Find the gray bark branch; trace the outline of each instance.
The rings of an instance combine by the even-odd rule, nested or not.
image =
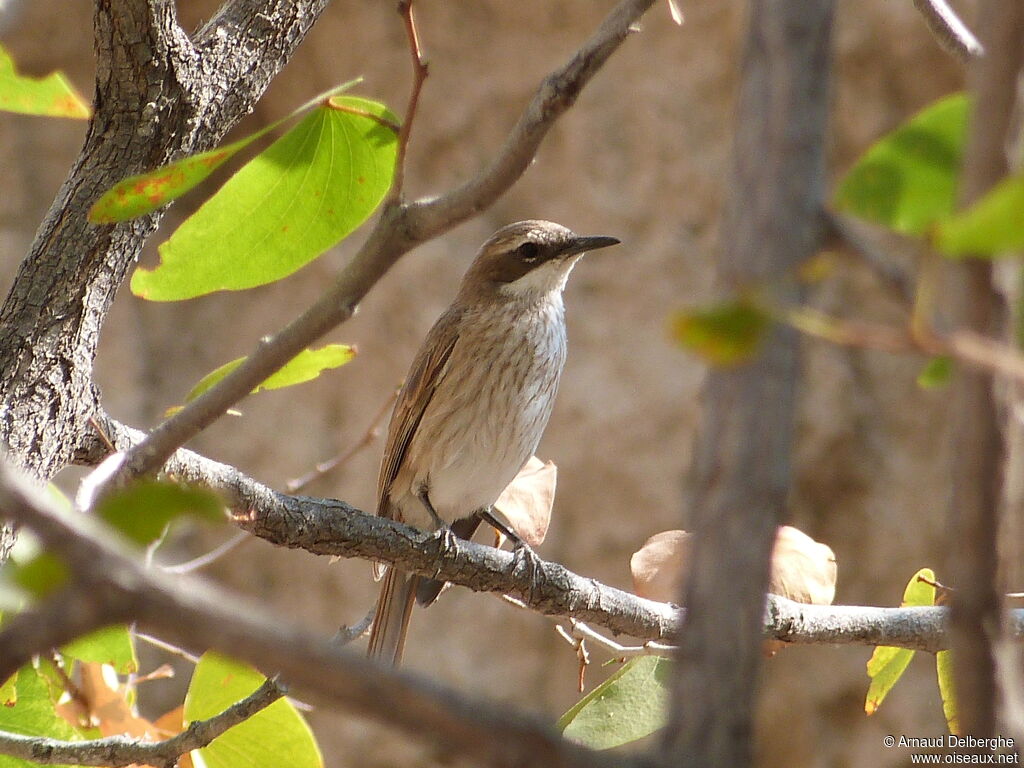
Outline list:
[[[280,698],[285,693],[274,681],[269,679],[253,693],[211,718],[190,723],[181,733],[163,741],[151,742],[120,736],[72,742],[0,732],[0,753],[39,764],[68,764],[120,768],[131,765],[174,766],[182,755],[205,746],[226,731],[251,717]]]
[[[76,578],[64,591],[33,608],[15,615],[0,632],[0,679],[5,679],[38,652],[62,645],[82,633],[119,621],[135,621],[143,630],[198,653],[212,648],[246,661],[271,674],[279,673],[291,685],[300,686],[318,699],[397,726],[424,739],[442,739],[448,749],[498,765],[575,766],[633,766],[627,758],[596,753],[564,741],[546,721],[492,702],[464,696],[424,679],[370,663],[362,655],[318,637],[247,602],[188,577],[172,577],[146,569],[94,517],[62,510],[4,463],[0,461],[0,510],[35,531],[47,547],[65,558]],[[769,636],[793,642],[882,642],[935,651],[944,647],[946,610],[942,608],[896,609],[808,606],[773,596],[764,615]],[[629,596],[639,612],[651,607],[681,620],[677,608]],[[456,569],[440,562],[441,576],[465,577],[476,565],[469,560]],[[1024,611],[1014,611],[1009,619],[1018,637],[1024,634]],[[313,523],[313,540],[324,533],[310,517],[294,520],[296,528]],[[398,529],[397,536],[424,537],[419,531]],[[403,527],[354,513],[392,530]],[[509,577],[510,591],[521,590],[514,575]],[[467,545],[467,553],[490,550],[486,547]],[[327,504],[328,517],[339,511]],[[0,738],[0,754],[6,750]]]

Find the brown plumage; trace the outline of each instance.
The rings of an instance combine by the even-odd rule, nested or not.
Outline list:
[[[617,244],[617,239],[604,237],[579,237],[566,228],[550,222],[531,220],[505,226],[485,242],[464,278],[454,302],[433,326],[416,356],[392,414],[378,484],[377,514],[426,530],[436,530],[439,521],[450,526],[454,534],[469,539],[479,523],[478,514],[490,507],[534,452],[550,415],[567,348],[561,292],[574,264],[585,251]],[[437,583],[390,567],[381,590],[369,644],[369,655],[399,663],[414,600],[419,589],[422,602],[430,603],[439,590]]]

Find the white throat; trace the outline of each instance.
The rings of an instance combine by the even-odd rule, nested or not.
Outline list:
[[[583,254],[577,254],[569,257],[551,259],[514,281],[501,286],[499,291],[507,296],[519,298],[541,298],[552,293],[561,293],[565,286],[570,273],[577,262]]]

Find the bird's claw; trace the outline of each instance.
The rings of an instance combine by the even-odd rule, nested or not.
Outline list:
[[[522,567],[528,575],[528,599],[532,602],[539,583],[539,574],[542,569],[542,560],[528,544],[520,539],[514,545],[513,551],[512,574],[515,575]]]

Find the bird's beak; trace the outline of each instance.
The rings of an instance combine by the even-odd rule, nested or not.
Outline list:
[[[559,256],[565,257],[615,245],[621,243],[617,238],[604,236],[591,236],[589,237],[577,237],[569,243],[564,249],[560,251]]]

